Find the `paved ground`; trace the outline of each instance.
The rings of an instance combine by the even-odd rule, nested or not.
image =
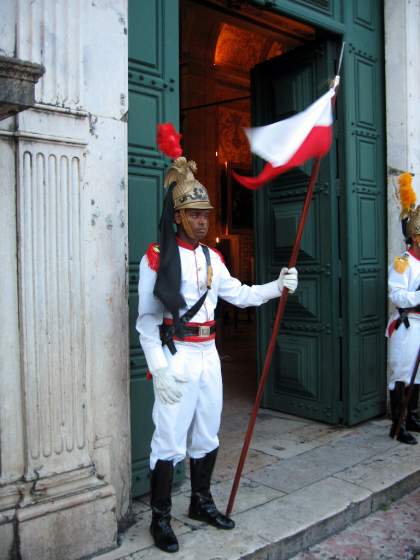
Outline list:
[[[389,420],[378,419],[350,429],[335,427],[263,409],[259,415],[233,513],[237,525],[234,531],[220,531],[189,519],[186,514],[189,501],[189,477],[173,494],[173,527],[180,541],[180,551],[172,556],[173,560],[225,560],[247,559],[268,560],[285,560],[382,508],[420,486],[420,446],[404,446],[388,438]],[[226,506],[255,392],[255,377],[244,374],[254,360],[255,350],[249,340],[246,344],[232,336],[231,342],[240,345],[238,358],[232,363],[225,348],[221,348],[225,373],[225,403],[220,437],[221,445],[214,475],[213,496],[222,511]],[[148,530],[151,515],[148,495],[134,501],[133,508],[135,523],[121,538],[121,547],[97,558],[101,560],[168,560],[168,555],[155,548]],[[345,539],[341,545],[344,556],[334,556],[334,541],[326,541],[320,547],[305,554],[325,554],[298,559],[322,558],[350,560],[375,559],[375,556],[350,556],[357,549],[347,548]],[[400,551],[410,544],[402,536],[395,556],[376,556],[380,558],[401,560]],[[367,542],[362,529],[374,516],[361,522],[355,547]],[[394,530],[392,524],[393,517],[389,514],[388,537]],[[377,532],[371,543],[380,541],[379,529],[377,525]]]
[[[295,560],[420,560],[420,489],[397,501],[388,507],[384,508],[362,520],[355,523],[346,529],[292,558]]]
[[[355,429],[336,429],[300,419],[264,411],[258,422],[255,441],[245,468],[233,515],[237,525],[234,531],[223,532],[191,520],[186,516],[189,500],[189,483],[188,478],[173,494],[173,527],[179,538],[181,549],[173,558],[209,560],[233,560],[244,558],[287,560],[295,554],[341,530],[418,487],[420,483],[420,446],[405,446],[390,439],[387,434],[388,420],[371,421]],[[148,528],[150,521],[150,510],[147,496],[134,502],[135,524],[123,535],[120,548],[100,556],[100,560],[164,560],[168,556],[154,547]],[[234,430],[235,418],[242,427],[244,419],[237,411],[222,431],[222,447],[214,477],[213,494],[221,509],[226,506],[240,449],[240,440]],[[343,548],[343,556],[334,556],[334,543],[330,543],[323,558],[346,560],[376,558],[372,556],[349,556],[349,551]],[[405,556],[376,556],[403,560]],[[360,544],[363,534],[363,522],[358,534]],[[398,546],[405,547],[404,538]]]

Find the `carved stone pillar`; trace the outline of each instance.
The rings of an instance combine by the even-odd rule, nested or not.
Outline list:
[[[57,523],[57,514],[72,529],[59,545],[64,557],[69,558],[69,548],[74,549],[75,533],[77,529],[77,541],[82,541],[79,555],[86,554],[86,541],[93,540],[96,545],[90,552],[97,551],[97,535],[105,518],[109,534],[101,537],[108,547],[113,544],[116,517],[112,511],[115,504],[114,489],[96,477],[88,447],[89,389],[86,371],[86,351],[84,273],[84,219],[82,209],[83,189],[84,145],[75,141],[66,145],[63,139],[50,140],[45,136],[34,139],[30,133],[21,130],[18,142],[18,218],[21,344],[21,356],[25,419],[25,479],[31,483],[19,488],[23,495],[17,513],[21,555],[28,558],[37,548],[35,535],[51,536]],[[39,558],[48,558],[44,543],[38,540]]]
[[[35,88],[36,107],[0,122],[0,222],[6,244],[0,244],[0,257],[6,273],[0,275],[0,314],[6,334],[0,341],[0,560],[18,557],[22,560],[75,560],[116,546],[117,512],[121,518],[127,511],[130,481],[129,458],[128,375],[126,282],[126,151],[125,120],[119,121],[126,108],[126,35],[123,24],[126,8],[126,0],[115,0],[111,6],[75,0],[15,0],[15,9],[0,7],[0,14],[10,19],[10,26],[1,25],[16,36],[7,38],[8,45],[16,44],[16,57],[44,66],[46,72]],[[110,86],[96,69],[106,60],[116,80]],[[112,62],[103,50],[106,40],[116,54]],[[97,37],[91,35],[90,21],[101,21]]]

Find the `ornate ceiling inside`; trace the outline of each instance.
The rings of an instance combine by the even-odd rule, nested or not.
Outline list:
[[[224,0],[181,0],[182,23],[181,27],[182,57],[181,63],[195,62],[201,65],[211,65],[238,73],[248,74],[251,68],[260,62],[281,54],[314,38],[315,32],[313,28],[269,11],[246,3],[237,3],[238,8],[229,8],[230,4]]]
[[[214,64],[217,66],[233,67],[247,73],[257,64],[261,61],[284,53],[282,45],[278,42],[264,36],[264,34],[249,30],[225,23],[221,23],[217,41],[214,51]]]

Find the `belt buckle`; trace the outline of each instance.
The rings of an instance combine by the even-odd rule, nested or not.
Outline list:
[[[199,326],[199,336],[202,337],[206,337],[210,336],[210,327],[208,326]]]

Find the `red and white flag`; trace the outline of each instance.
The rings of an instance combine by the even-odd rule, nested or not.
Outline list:
[[[233,173],[237,181],[247,188],[254,190],[260,188],[263,184],[277,176],[295,167],[303,165],[309,159],[322,157],[329,151],[332,141],[332,127],[333,121],[332,100],[335,95],[338,82],[338,76],[333,87],[305,110],[287,119],[265,126],[247,129],[245,130],[253,153],[257,154],[268,162],[260,174],[256,177],[244,177]]]

